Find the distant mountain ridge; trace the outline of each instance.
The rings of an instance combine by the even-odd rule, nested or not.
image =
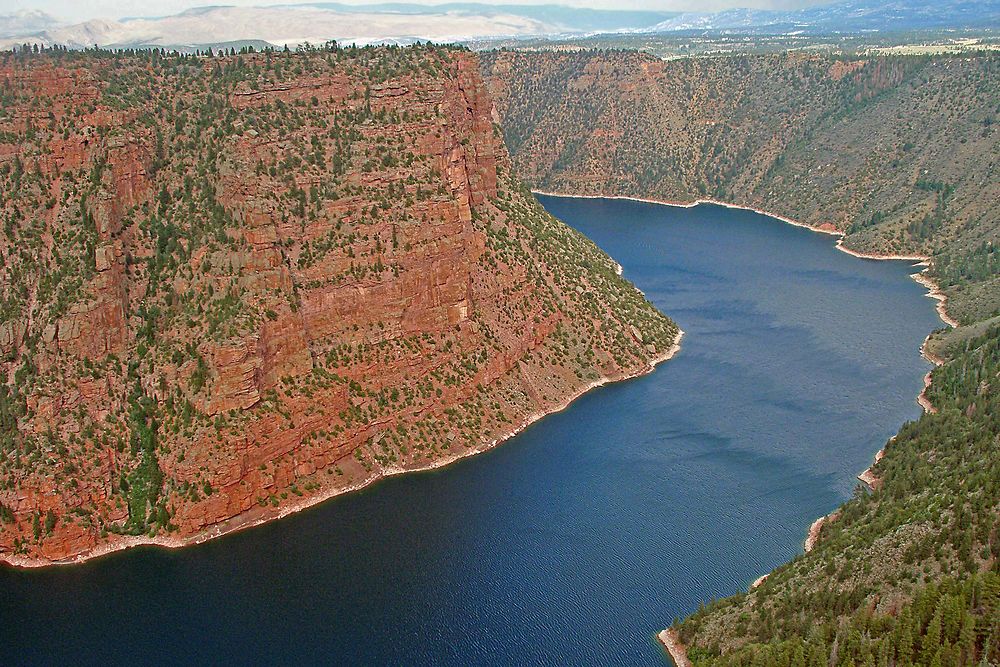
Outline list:
[[[335,40],[347,43],[410,43],[427,40],[442,43],[490,37],[565,35],[642,30],[674,17],[677,12],[597,10],[572,8],[560,5],[491,5],[475,3],[451,3],[440,5],[421,5],[413,3],[384,3],[369,5],[353,5],[323,2],[259,7],[209,6],[192,8],[174,15],[150,17],[129,17],[117,19],[95,18],[75,24],[62,24],[53,17],[37,12],[0,16],[0,50],[15,47],[23,43],[58,44],[72,48],[105,47],[157,47],[180,48],[249,40],[260,40],[279,46]]]
[[[848,1],[791,11],[771,10],[735,9],[718,12],[688,12],[672,17],[645,30],[652,33],[686,31],[716,31],[782,33],[801,31],[808,32],[849,32],[976,28],[1000,28],[1000,0],[944,0],[937,2],[930,0],[892,0],[885,2],[878,0],[846,0]]]
[[[150,46],[170,47],[213,44],[242,40],[261,40],[278,46],[287,45],[293,46],[306,42],[321,44],[330,40],[361,44],[384,42],[409,43],[418,40],[429,40],[441,43],[452,42],[471,37],[499,35],[539,35],[554,31],[552,27],[532,19],[506,14],[488,16],[465,14],[442,14],[408,15],[389,13],[342,12],[307,6],[290,7],[220,7],[202,8],[160,18],[133,18],[122,20],[95,19],[76,24],[53,27],[31,34],[0,37],[0,48],[10,48],[23,42],[64,45],[72,48]]]
[[[616,31],[645,28],[679,16],[682,12],[670,11],[617,10],[608,10],[572,7],[557,4],[527,5],[485,4],[470,2],[462,2],[428,5],[412,3],[394,2],[359,5],[354,5],[332,2],[319,2],[286,6],[297,7],[307,6],[333,10],[345,13],[391,13],[413,15],[422,15],[446,13],[477,14],[486,16],[503,15],[514,15],[538,21],[556,27],[565,32],[579,32]]]
[[[939,29],[1000,29],[1000,0],[890,0],[851,0],[797,10],[734,9],[717,12],[688,12],[584,9],[555,4],[536,5],[484,4],[464,1],[430,6],[402,1],[361,5],[325,2],[254,7],[216,5],[192,8],[174,15],[150,17],[98,18],[69,25],[41,11],[24,11],[0,16],[0,49],[8,49],[24,43],[59,44],[72,48],[103,47],[161,47],[183,49],[251,41],[293,46],[304,42],[321,43],[330,40],[356,44],[385,43],[409,44],[416,41],[463,42],[494,38],[523,38],[624,33],[714,33],[755,34],[888,32]]]

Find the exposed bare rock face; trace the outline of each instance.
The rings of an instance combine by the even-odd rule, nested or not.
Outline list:
[[[484,448],[599,382],[644,372],[674,344],[678,329],[615,272],[615,264],[589,241],[546,214],[515,179],[474,54],[418,46],[196,57],[54,53],[0,56],[0,372],[0,559],[28,565],[82,558],[143,541],[178,545],[276,516],[394,472],[439,465]]]

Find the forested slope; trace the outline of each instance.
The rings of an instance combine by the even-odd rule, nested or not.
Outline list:
[[[935,370],[928,396],[937,410],[902,428],[874,469],[878,480],[873,491],[860,491],[825,524],[814,549],[774,571],[754,590],[709,605],[675,626],[695,665],[963,665],[996,664],[1000,659],[1000,513],[1000,329],[968,341],[952,360]]]
[[[622,51],[530,52],[501,51],[482,54],[483,71],[496,100],[509,148],[522,176],[535,188],[563,193],[635,196],[687,202],[706,197],[756,207],[812,225],[846,232],[845,247],[868,253],[934,255],[934,275],[951,299],[950,314],[966,324],[1000,312],[1000,131],[1000,57],[989,55],[958,57],[881,57],[851,60],[799,53],[658,60],[643,53]]]

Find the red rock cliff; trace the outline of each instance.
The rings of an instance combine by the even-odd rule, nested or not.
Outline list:
[[[613,263],[590,243],[544,213],[514,179],[474,54],[452,50],[413,48],[231,55],[213,58],[135,56],[106,59],[74,54],[0,58],[4,113],[0,116],[4,287],[0,348],[5,385],[0,400],[0,558],[28,565],[79,558],[143,541],[178,545],[267,519],[400,470],[433,466],[482,449],[597,382],[641,372],[675,343],[676,328],[615,273]]]

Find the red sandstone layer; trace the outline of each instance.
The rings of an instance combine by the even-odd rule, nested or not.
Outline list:
[[[0,89],[11,112],[0,119],[0,214],[10,230],[0,246],[3,297],[9,314],[0,327],[0,367],[8,392],[0,403],[0,560],[26,565],[72,562],[136,544],[184,545],[281,516],[398,472],[435,467],[490,447],[595,385],[645,372],[677,342],[677,329],[616,273],[616,265],[591,243],[546,214],[515,180],[473,53],[423,47],[412,49],[348,49],[299,54],[249,54],[210,58],[165,58],[149,55],[102,59],[81,54],[0,58]]]

